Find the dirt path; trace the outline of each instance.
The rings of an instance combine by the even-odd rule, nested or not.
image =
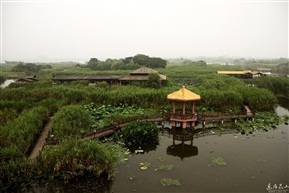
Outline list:
[[[42,132],[39,137],[37,142],[32,150],[30,155],[29,158],[31,161],[31,163],[35,163],[36,162],[36,158],[37,158],[44,145],[46,141],[46,139],[48,135],[50,127],[51,127],[52,121],[52,119],[54,118],[50,117],[49,116],[48,121],[45,126]]]

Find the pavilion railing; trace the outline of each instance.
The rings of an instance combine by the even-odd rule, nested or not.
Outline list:
[[[184,115],[182,111],[177,111],[176,113],[172,113],[170,114],[170,118],[184,120],[193,119],[197,119],[197,114],[192,114],[192,113],[187,111],[187,113],[186,111]]]

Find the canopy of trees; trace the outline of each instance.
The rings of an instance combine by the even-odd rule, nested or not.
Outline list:
[[[87,63],[87,67],[93,70],[133,70],[143,66],[151,68],[165,68],[167,64],[167,61],[163,59],[156,57],[151,57],[141,54],[139,54],[133,57],[127,57],[123,59],[108,59],[104,61],[101,61],[96,58],[91,58],[89,62]]]
[[[289,62],[284,62],[286,63],[282,63],[277,66],[272,68],[272,72],[274,73],[283,74],[287,74],[288,76],[289,72]]]
[[[14,72],[20,72],[33,73],[37,73],[42,69],[50,69],[53,67],[50,65],[38,65],[31,63],[26,63],[26,64],[22,62],[19,63],[15,66],[12,68],[13,73]]]

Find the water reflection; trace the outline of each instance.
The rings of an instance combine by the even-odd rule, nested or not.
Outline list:
[[[193,145],[193,141],[195,132],[192,130],[175,129],[171,129],[167,132],[173,136],[173,144],[167,147],[167,154],[170,155],[179,157],[182,161],[185,158],[198,155],[198,147],[194,146]]]
[[[34,186],[30,188],[28,188],[25,192],[41,193],[45,192],[46,193],[56,193],[54,192],[60,193],[64,193],[69,192],[73,193],[84,192],[91,193],[89,192],[102,193],[111,193],[111,189],[113,182],[112,180],[106,180],[105,178],[89,177],[85,177],[81,178],[73,179],[67,181],[59,180],[54,180],[52,181],[39,183],[39,186]]]

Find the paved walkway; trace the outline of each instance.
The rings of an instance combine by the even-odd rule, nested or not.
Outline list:
[[[37,158],[44,145],[46,141],[46,139],[48,135],[50,127],[51,127],[52,121],[52,119],[54,118],[50,117],[49,116],[48,121],[45,126],[37,141],[37,142],[32,150],[30,155],[29,158],[31,161],[31,163],[35,163],[36,162],[36,158]]]

